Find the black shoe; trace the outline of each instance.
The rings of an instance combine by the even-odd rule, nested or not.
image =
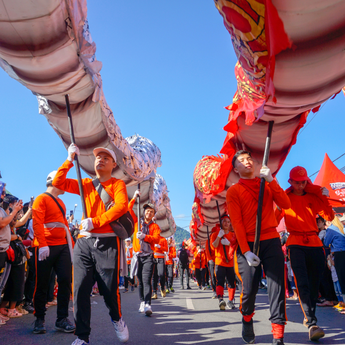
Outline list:
[[[253,326],[253,321],[251,318],[250,322],[246,322],[243,318],[242,321],[242,338],[245,343],[249,344],[253,344],[255,341],[255,336]]]
[[[65,318],[59,321],[56,321],[55,325],[55,329],[61,331],[68,333],[74,332],[75,328],[75,327],[70,321],[68,318]]]
[[[38,319],[38,318],[35,320],[33,332],[35,334],[45,334],[46,332],[45,323],[43,319]]]
[[[190,290],[192,288],[189,286],[187,286],[187,289]]]
[[[25,303],[23,307],[23,309],[24,309],[30,313],[33,313],[35,309],[34,308],[30,303]]]
[[[273,340],[272,345],[284,345],[284,343],[283,338],[277,339],[273,338]]]

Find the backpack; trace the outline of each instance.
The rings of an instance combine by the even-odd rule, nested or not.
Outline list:
[[[188,267],[189,263],[189,257],[188,253],[186,249],[182,249],[180,252],[179,257],[179,261],[181,266],[184,267]]]
[[[23,257],[27,255],[25,247],[22,242],[18,239],[15,240],[10,242],[10,246],[13,250],[14,252],[14,256],[13,261],[10,262],[15,265],[19,265],[22,261]]]

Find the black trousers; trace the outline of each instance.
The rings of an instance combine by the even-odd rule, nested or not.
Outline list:
[[[338,252],[334,252],[334,264],[338,278],[342,293],[342,295],[345,295],[345,251],[342,251]]]
[[[224,289],[224,287],[225,279],[228,285],[228,288],[234,288],[236,287],[235,276],[234,267],[227,267],[219,265],[218,266],[217,264],[215,269],[217,282],[217,287],[219,286]]]
[[[4,295],[3,300],[5,301],[16,302],[21,302],[23,297],[24,288],[25,272],[25,263],[17,265],[11,265],[11,270],[4,291]]]
[[[45,260],[41,261],[38,260],[38,256],[39,250],[37,246],[35,249],[36,284],[33,299],[35,311],[35,316],[40,319],[45,319],[46,310],[47,296],[52,269],[56,271],[58,285],[57,306],[57,319],[62,319],[68,317],[68,308],[71,292],[72,270],[71,258],[68,245],[66,243],[65,245],[49,246],[50,254]]]
[[[5,266],[5,264],[7,260],[7,253],[5,252],[0,252],[0,273],[1,271]]]
[[[209,275],[211,279],[212,290],[215,292],[216,290],[216,282],[215,269],[215,265],[214,261],[209,261],[208,263],[208,267]]]
[[[95,281],[97,282],[99,291],[102,296],[107,307],[112,320],[117,321],[121,318],[121,298],[119,290],[119,275],[120,241],[119,237],[89,238],[84,237],[77,240],[74,250],[74,315],[76,327],[75,333],[80,339],[88,341],[89,335],[91,331],[90,324],[91,313],[90,296]]]
[[[151,304],[152,287],[151,282],[153,274],[154,264],[153,258],[153,254],[149,254],[151,255],[143,256],[138,256],[138,269],[137,276],[139,283],[139,296],[140,300],[145,302],[145,304]]]
[[[308,328],[309,327],[317,324],[317,319],[315,315],[317,301],[320,282],[326,264],[326,260],[323,247],[310,247],[293,245],[288,247],[291,266],[294,274],[296,285],[299,295],[302,310],[307,321]]]
[[[205,279],[206,269],[204,268],[195,268],[195,276],[197,280],[199,288],[200,286],[204,287],[205,285]]]
[[[328,301],[337,301],[337,297],[335,291],[331,272],[329,268],[328,268],[326,264],[321,278],[319,289],[319,291],[322,297],[323,297]],[[325,252],[325,256],[327,259],[327,257],[330,253],[330,249],[328,248],[323,247]]]
[[[287,319],[285,311],[285,290],[284,267],[284,256],[279,238],[265,240],[260,242],[259,257],[262,265],[255,267],[251,267],[242,253],[239,246],[237,249],[235,259],[235,270],[242,284],[240,310],[243,315],[252,315],[255,309],[255,301],[262,272],[262,266],[265,272],[267,281],[267,289],[270,308],[270,322],[276,324],[285,325]],[[248,242],[250,249],[253,250],[253,242]]]
[[[158,280],[160,281],[161,291],[165,290],[165,279],[166,281],[165,274],[165,265],[164,258],[154,258],[154,264],[153,283],[153,292],[157,294]]]
[[[125,281],[125,288],[128,289],[129,282],[132,284],[130,285],[134,285],[134,277],[132,278],[130,278],[130,267],[131,267],[129,263],[128,268],[128,272],[127,276],[124,277]]]
[[[36,275],[35,264],[35,252],[34,248],[30,248],[28,249],[32,254],[32,255],[28,261],[27,259],[27,268],[28,272],[26,282],[25,280],[24,294],[25,298],[25,302],[31,304],[33,301],[33,296],[35,288]]]
[[[189,287],[189,284],[190,272],[188,267],[179,266],[179,270],[180,278],[181,287],[185,286],[183,285],[183,281],[184,273],[186,274],[187,287]]]
[[[166,265],[166,270],[167,282],[167,286],[170,290],[173,286],[173,264],[169,264],[171,265]]]

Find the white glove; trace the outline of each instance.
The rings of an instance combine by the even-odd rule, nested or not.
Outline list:
[[[329,197],[330,194],[329,193],[328,189],[326,187],[322,187],[322,195],[327,196],[325,197]]]
[[[89,231],[93,229],[94,229],[92,221],[92,218],[89,218],[81,220],[81,224],[83,232],[84,231]]]
[[[158,244],[155,244],[156,249],[157,248],[161,248],[162,247]]]
[[[224,230],[222,229],[221,228],[217,236],[218,237],[220,238],[224,236]]]
[[[137,234],[137,238],[141,240],[144,240],[146,236],[143,232],[138,232]]]
[[[262,166],[261,170],[260,171],[260,178],[264,178],[268,183],[269,181],[269,183],[273,181],[273,179],[270,169],[266,166]]]
[[[250,251],[247,251],[244,255],[249,265],[255,267],[259,265],[261,261],[260,261],[259,257],[255,255],[255,254]]]
[[[80,152],[78,147],[75,144],[71,143],[68,149],[68,157],[67,159],[71,162],[73,161],[74,157],[73,153],[74,154],[80,155],[79,154]],[[73,155],[73,159],[72,157]]]
[[[199,248],[198,253],[201,253],[201,249],[200,250]]]
[[[224,238],[221,239],[221,244],[227,246],[229,246],[230,243],[228,239]]]
[[[134,193],[133,198],[136,198],[141,195],[140,191],[138,190],[137,189]]]
[[[44,246],[44,247],[39,248],[39,261],[43,261],[44,260],[49,256],[50,252],[50,250],[48,246]]]

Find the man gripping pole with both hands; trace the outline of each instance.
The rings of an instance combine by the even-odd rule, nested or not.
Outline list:
[[[113,170],[116,166],[116,156],[112,150],[100,147],[93,150],[95,158],[94,167],[96,175],[102,186],[114,202],[112,206],[106,210],[104,203],[95,188],[91,178],[83,178],[82,183],[86,208],[88,218],[81,220],[82,230],[74,248],[73,264],[74,268],[74,315],[76,327],[75,333],[78,337],[72,345],[80,345],[89,344],[91,310],[90,303],[90,295],[96,279],[100,293],[104,298],[116,335],[121,342],[126,342],[129,337],[128,329],[122,318],[121,307],[121,299],[119,291],[120,257],[121,239],[116,236],[109,223],[119,218],[128,211],[128,200],[126,186],[124,182],[111,176]],[[52,184],[61,190],[75,194],[80,194],[77,180],[66,178],[68,172],[73,166],[74,155],[80,153],[77,145],[71,144],[68,149],[68,158],[58,170]]]

